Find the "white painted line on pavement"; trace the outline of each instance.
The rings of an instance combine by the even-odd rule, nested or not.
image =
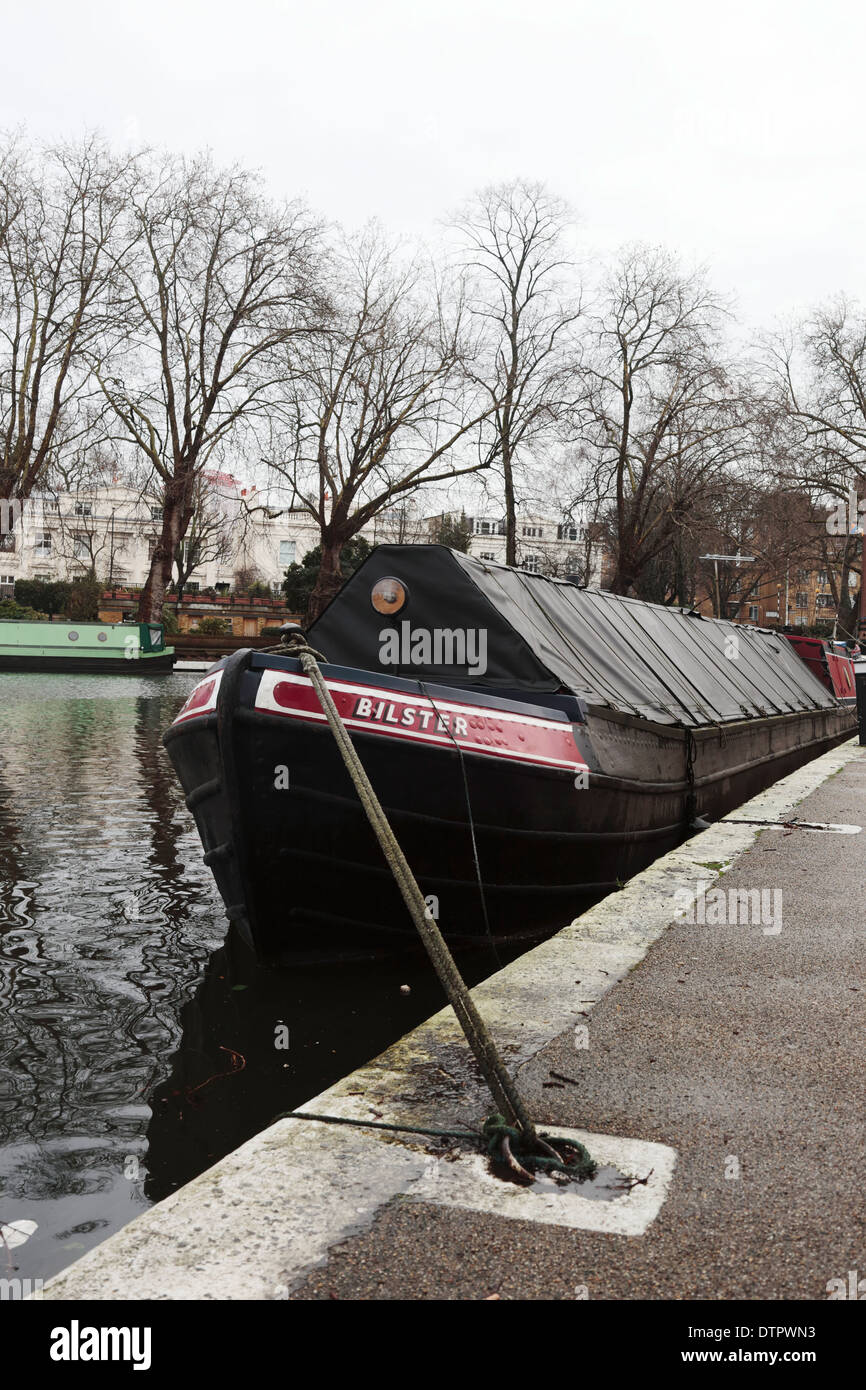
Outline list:
[[[667,1145],[545,1125],[542,1132],[550,1137],[576,1140],[584,1144],[598,1164],[615,1168],[636,1184],[611,1200],[584,1196],[582,1185],[573,1182],[557,1187],[551,1178],[542,1186],[522,1187],[496,1177],[489,1170],[487,1157],[470,1153],[455,1159],[430,1160],[423,1179],[411,1187],[410,1198],[506,1218],[633,1237],[643,1235],[662,1207],[675,1167],[677,1153]]]

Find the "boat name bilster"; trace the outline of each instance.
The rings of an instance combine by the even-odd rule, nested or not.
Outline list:
[[[457,737],[468,737],[468,727],[467,720],[459,715],[430,710],[420,709],[407,705],[400,706],[381,700],[375,701],[367,697],[361,697],[356,702],[351,714],[356,718],[425,730],[431,727],[433,731],[453,734]]]

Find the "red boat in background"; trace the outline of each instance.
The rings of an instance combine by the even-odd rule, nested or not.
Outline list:
[[[804,662],[825,687],[843,704],[856,704],[855,666],[851,657],[835,652],[828,641],[822,638],[808,637],[794,633],[783,633]]]

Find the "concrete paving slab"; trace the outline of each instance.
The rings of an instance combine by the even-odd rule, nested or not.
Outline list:
[[[586,1147],[600,1167],[599,1179],[595,1183],[558,1185],[552,1177],[537,1179],[532,1187],[520,1187],[492,1173],[487,1156],[469,1153],[453,1157],[429,1160],[423,1178],[408,1195],[414,1200],[430,1200],[441,1206],[477,1211],[510,1220],[520,1220],[621,1235],[642,1235],[660,1212],[676,1163],[676,1153],[665,1145],[553,1126],[544,1130],[547,1138],[577,1141]]]

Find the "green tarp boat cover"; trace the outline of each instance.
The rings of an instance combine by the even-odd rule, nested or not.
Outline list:
[[[333,663],[412,679],[431,680],[515,696],[544,692],[570,692],[588,704],[666,724],[699,726],[835,706],[837,702],[782,637],[768,631],[689,614],[686,610],[657,605],[484,561],[441,546],[379,546],[347,582],[310,630],[310,641]],[[398,579],[406,596],[399,610],[384,614],[373,607],[372,590],[380,579]]]

